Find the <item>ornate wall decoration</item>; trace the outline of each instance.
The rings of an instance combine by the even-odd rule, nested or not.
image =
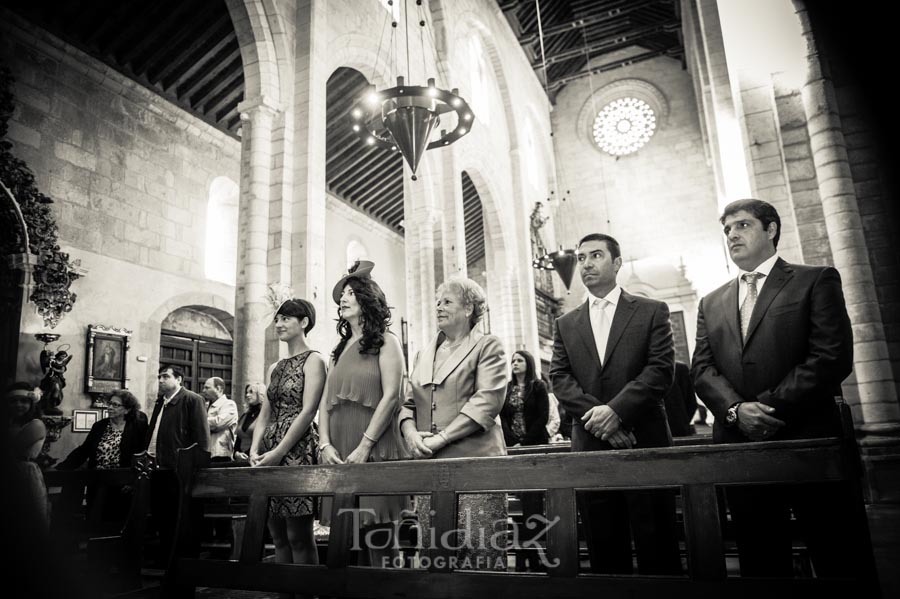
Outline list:
[[[9,119],[14,109],[13,95],[11,90],[13,79],[7,67],[0,67],[0,180],[9,190],[20,207],[28,232],[28,250],[38,258],[33,271],[33,286],[30,300],[34,303],[46,326],[54,329],[65,313],[71,311],[77,296],[71,289],[71,284],[80,276],[76,271],[79,262],[70,262],[69,255],[61,251],[58,242],[58,231],[51,207],[53,200],[39,191],[35,184],[34,176],[25,163],[12,155],[12,145],[6,138]]]

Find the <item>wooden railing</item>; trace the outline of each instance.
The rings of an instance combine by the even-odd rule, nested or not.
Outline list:
[[[45,484],[52,500],[51,527],[54,541],[64,557],[68,557],[86,543],[90,570],[81,574],[91,578],[91,584],[99,589],[107,582],[117,590],[139,587],[147,518],[149,507],[149,462],[145,452],[135,456],[135,467],[103,470],[88,469],[63,471],[49,470],[43,473]],[[108,502],[121,501],[117,493],[124,484],[133,489],[124,521],[106,522],[103,516]],[[89,486],[94,487],[94,495],[89,511],[85,514],[82,508],[82,499]],[[111,572],[110,567],[118,574],[115,581],[97,580]]]
[[[731,485],[850,481],[858,492],[861,473],[853,440],[829,439],[730,445],[711,445],[585,453],[554,453],[504,457],[394,462],[358,465],[207,469],[208,454],[193,448],[179,452],[177,469],[183,493],[176,546],[167,573],[171,585],[219,587],[263,591],[297,592],[340,597],[376,597],[399,596],[434,598],[484,597],[584,597],[608,592],[609,596],[648,597],[693,595],[699,597],[788,597],[815,592],[851,593],[855,596],[876,596],[878,587],[874,580],[812,578],[798,579],[762,579],[727,577],[717,488]],[[548,574],[451,571],[451,550],[438,549],[427,570],[363,568],[349,565],[353,522],[350,514],[339,515],[339,510],[356,508],[359,494],[431,494],[436,538],[457,527],[457,493],[520,491],[545,490],[547,518],[560,518],[547,532]],[[681,493],[688,571],[684,577],[602,576],[580,574],[575,493],[582,490],[662,489],[677,489]],[[269,498],[274,495],[333,495],[332,527],[325,566],[288,565],[261,561]],[[183,557],[182,550],[190,525],[187,506],[190,498],[219,498],[232,496],[249,497],[248,519],[236,560],[205,560]],[[856,492],[857,509],[834,517],[853,518],[861,528],[867,526],[861,494]],[[871,555],[871,546],[846,548]]]

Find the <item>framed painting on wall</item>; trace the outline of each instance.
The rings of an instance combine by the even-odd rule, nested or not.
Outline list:
[[[127,359],[129,348],[129,341],[132,331],[104,325],[94,324],[88,326],[87,340],[85,385],[87,393],[109,393],[113,391],[128,388]]]

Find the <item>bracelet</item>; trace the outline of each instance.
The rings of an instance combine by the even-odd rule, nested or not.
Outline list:
[[[318,450],[320,454],[324,452],[325,449],[329,447],[333,447],[331,443],[326,443],[319,446]]]
[[[450,445],[450,441],[443,430],[438,433],[438,436],[442,438],[446,445]]]
[[[377,439],[375,439],[370,436],[365,432],[363,432],[363,437],[368,440],[372,443],[375,444],[377,443]]]

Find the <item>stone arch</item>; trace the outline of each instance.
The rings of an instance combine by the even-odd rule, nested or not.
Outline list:
[[[244,101],[268,98],[279,103],[283,101],[282,94],[281,75],[282,71],[279,67],[279,55],[287,49],[283,28],[276,33],[270,27],[270,17],[278,22],[277,12],[271,0],[225,0],[238,39],[244,72]]]
[[[377,89],[394,86],[395,82],[391,78],[390,64],[378,54],[378,46],[373,37],[356,34],[345,34],[328,43],[331,47],[338,48],[334,52],[330,52],[325,70],[328,74],[325,81],[329,79],[337,69],[342,67],[354,69],[362,74],[370,84],[374,84]]]
[[[479,37],[481,43],[487,54],[488,62],[491,68],[499,91],[504,121],[506,125],[508,140],[510,150],[518,150],[519,144],[515,119],[513,114],[512,105],[508,82],[498,50],[490,31],[477,14],[471,11],[454,16],[454,22],[452,31],[454,40],[464,39],[473,33]],[[442,57],[439,49],[439,58],[450,65],[448,53],[445,48]]]
[[[498,201],[501,196],[497,187],[490,177],[485,176],[483,171],[478,165],[466,163],[452,176],[461,181],[461,172],[466,171],[481,198],[485,233],[486,265],[488,285],[488,304],[491,309],[490,323],[491,331],[507,344],[515,337],[513,324],[517,321],[516,316],[518,308],[512,298],[511,275],[514,264],[511,248],[515,247],[510,238],[512,234],[511,223],[501,218]]]
[[[27,287],[24,283],[26,264],[30,262],[28,246],[28,230],[19,205],[8,188],[0,182],[0,229],[3,233],[0,243],[0,308],[5,314],[0,326],[0,385],[12,382],[16,377],[18,357],[22,350],[19,342],[21,327],[21,313],[27,297]]]
[[[180,308],[190,308],[203,311],[219,320],[234,338],[234,299],[228,299],[216,293],[198,292],[189,292],[171,297],[162,302],[141,325],[136,341],[148,344],[148,376],[144,392],[146,397],[154,397],[157,383],[154,375],[159,364],[159,346],[161,326],[166,317]]]

